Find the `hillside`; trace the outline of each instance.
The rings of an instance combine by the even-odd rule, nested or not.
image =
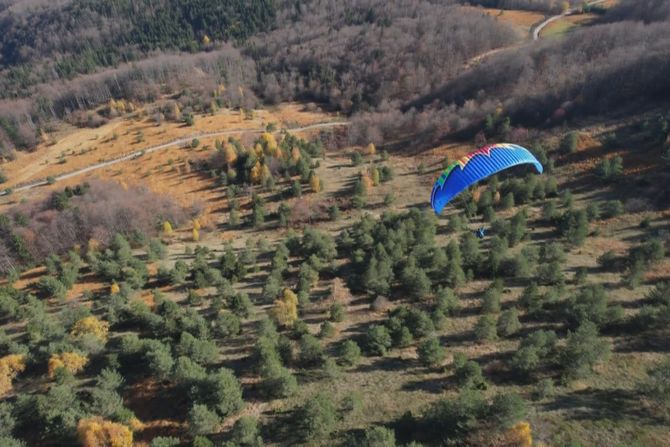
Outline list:
[[[0,1],[0,85],[22,87],[0,100],[0,141],[3,146],[0,233],[0,446],[358,446],[669,446],[670,198],[670,100],[667,82],[668,19],[663,2],[645,0],[655,16],[632,0],[609,1],[554,21],[533,43],[532,29],[563,9],[556,1],[512,0],[472,2],[383,1],[215,2]],[[430,188],[449,163],[482,146],[504,140],[528,147],[545,168],[542,174],[518,165],[467,189],[438,216],[430,209]],[[54,66],[93,57],[63,77]],[[110,50],[128,60],[96,59]],[[15,76],[28,68],[36,77]]]

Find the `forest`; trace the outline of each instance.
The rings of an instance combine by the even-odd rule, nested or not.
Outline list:
[[[660,0],[620,0],[596,7],[552,0],[264,0],[219,2],[211,0],[0,0],[0,265],[0,447],[255,447],[266,446],[419,447],[445,446],[524,447],[666,446],[670,444],[670,333],[670,9]],[[464,189],[439,215],[430,208],[430,188],[444,171],[465,168],[473,150],[502,140],[525,146],[543,167],[541,174],[520,164]],[[576,14],[533,41],[534,26],[572,6]]]
[[[482,124],[486,115],[502,107],[515,124],[526,127],[552,126],[579,115],[591,115],[620,108],[632,101],[664,100],[668,90],[668,11],[663,2],[622,1],[598,18],[600,25],[577,30],[566,39],[555,40],[490,57],[481,64],[463,70],[464,64],[476,55],[512,44],[518,37],[511,28],[490,15],[460,8],[456,2],[434,3],[423,0],[340,2],[318,0],[302,2],[234,2],[212,14],[213,2],[177,3],[181,6],[151,2],[85,2],[37,3],[32,7],[7,6],[0,16],[3,37],[0,115],[0,141],[3,153],[35,147],[38,135],[53,126],[53,121],[74,116],[118,98],[149,103],[164,94],[187,91],[197,111],[217,98],[212,94],[220,84],[227,87],[225,104],[248,108],[264,102],[271,104],[289,100],[313,101],[353,116],[350,141],[357,144],[393,142],[409,135],[421,135],[420,144],[431,144],[449,136],[467,134]],[[243,98],[236,94],[242,86],[250,93]],[[78,17],[73,26],[65,24],[66,17]],[[170,11],[169,15],[156,18],[156,11]],[[226,27],[240,16],[239,26]],[[123,52],[111,56],[104,51]]]

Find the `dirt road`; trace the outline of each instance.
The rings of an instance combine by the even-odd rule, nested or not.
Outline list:
[[[202,138],[215,137],[245,133],[262,133],[266,129],[228,129],[228,130],[213,132],[199,132],[186,137],[135,151],[122,157],[93,164],[83,168],[67,173],[53,177],[54,181],[62,180],[77,176],[92,171],[103,168],[126,161],[139,158],[146,154],[172,147],[190,143],[195,138]],[[339,122],[328,122],[313,124],[301,127],[290,128],[286,129],[293,132],[297,132],[320,129],[343,126],[348,126],[350,122],[343,121]],[[25,191],[40,186],[48,184],[48,180],[39,180],[22,185],[13,189],[14,192]],[[0,191],[0,196],[8,194],[7,190]]]

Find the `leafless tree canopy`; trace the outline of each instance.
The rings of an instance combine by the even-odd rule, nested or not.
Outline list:
[[[268,34],[253,39],[249,53],[256,58],[261,74],[260,90],[264,98],[274,102],[293,98],[306,99],[329,103],[332,107],[347,111],[367,110],[414,98],[427,92],[454,76],[466,60],[490,49],[505,45],[512,41],[514,34],[511,30],[483,13],[463,9],[446,2],[437,3],[425,1],[407,0],[324,1],[307,2],[299,9],[285,10],[277,22],[287,24]]]
[[[114,98],[148,103],[165,94],[180,93],[180,111],[207,111],[211,105],[241,107],[291,100],[311,101],[354,116],[348,139],[358,144],[412,141],[416,147],[434,143],[455,132],[475,132],[486,115],[500,109],[518,125],[526,127],[552,125],[580,114],[604,113],[635,102],[668,100],[670,5],[666,0],[624,0],[597,19],[601,24],[576,31],[563,38],[503,51],[471,69],[473,57],[514,42],[516,32],[502,22],[457,0],[360,0],[252,1],[219,10],[211,0],[110,1],[74,0],[57,2],[0,0],[0,98],[0,154],[7,155],[15,148],[34,148],[38,131],[49,127],[51,120],[69,117],[71,122],[94,126],[106,119],[89,115],[89,110]],[[472,0],[470,4],[502,8],[519,8],[554,13],[567,5],[559,0]],[[240,16],[243,30],[222,30],[214,43],[202,43],[207,30]],[[122,53],[106,54],[105,50],[121,45]],[[159,8],[172,8],[165,17],[158,14]],[[239,31],[240,40],[226,39]],[[184,19],[189,26],[174,27]]]
[[[564,39],[551,40],[513,51],[506,51],[490,57],[482,64],[458,76],[418,100],[408,102],[398,109],[391,109],[356,115],[349,135],[353,142],[388,141],[410,135],[418,135],[432,142],[448,134],[473,128],[478,129],[486,115],[501,109],[516,125],[539,126],[559,124],[575,116],[607,113],[631,106],[647,107],[670,99],[670,22],[648,22],[626,20],[590,27],[572,33]]]
[[[188,216],[187,211],[178,206],[167,196],[159,195],[141,187],[130,187],[126,188],[115,182],[98,180],[94,180],[85,194],[71,197],[66,208],[61,210],[53,206],[53,199],[20,205],[6,213],[0,233],[0,268],[5,269],[10,265],[19,265],[26,261],[26,257],[34,261],[40,261],[52,254],[63,254],[77,245],[85,248],[91,239],[104,246],[109,243],[116,233],[131,237],[138,235],[155,235],[165,220],[172,222],[175,226],[185,221]]]
[[[670,20],[670,2],[663,0],[621,0],[615,7],[608,10],[607,18],[615,21],[628,20],[637,20],[647,22],[651,22],[666,21]]]

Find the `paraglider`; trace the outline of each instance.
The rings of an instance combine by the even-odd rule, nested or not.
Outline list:
[[[471,185],[496,173],[520,164],[533,164],[538,173],[543,173],[543,168],[539,161],[524,147],[514,144],[501,143],[485,146],[467,155],[452,163],[443,171],[434,184],[431,196],[431,205],[435,213],[439,214],[451,200]]]

